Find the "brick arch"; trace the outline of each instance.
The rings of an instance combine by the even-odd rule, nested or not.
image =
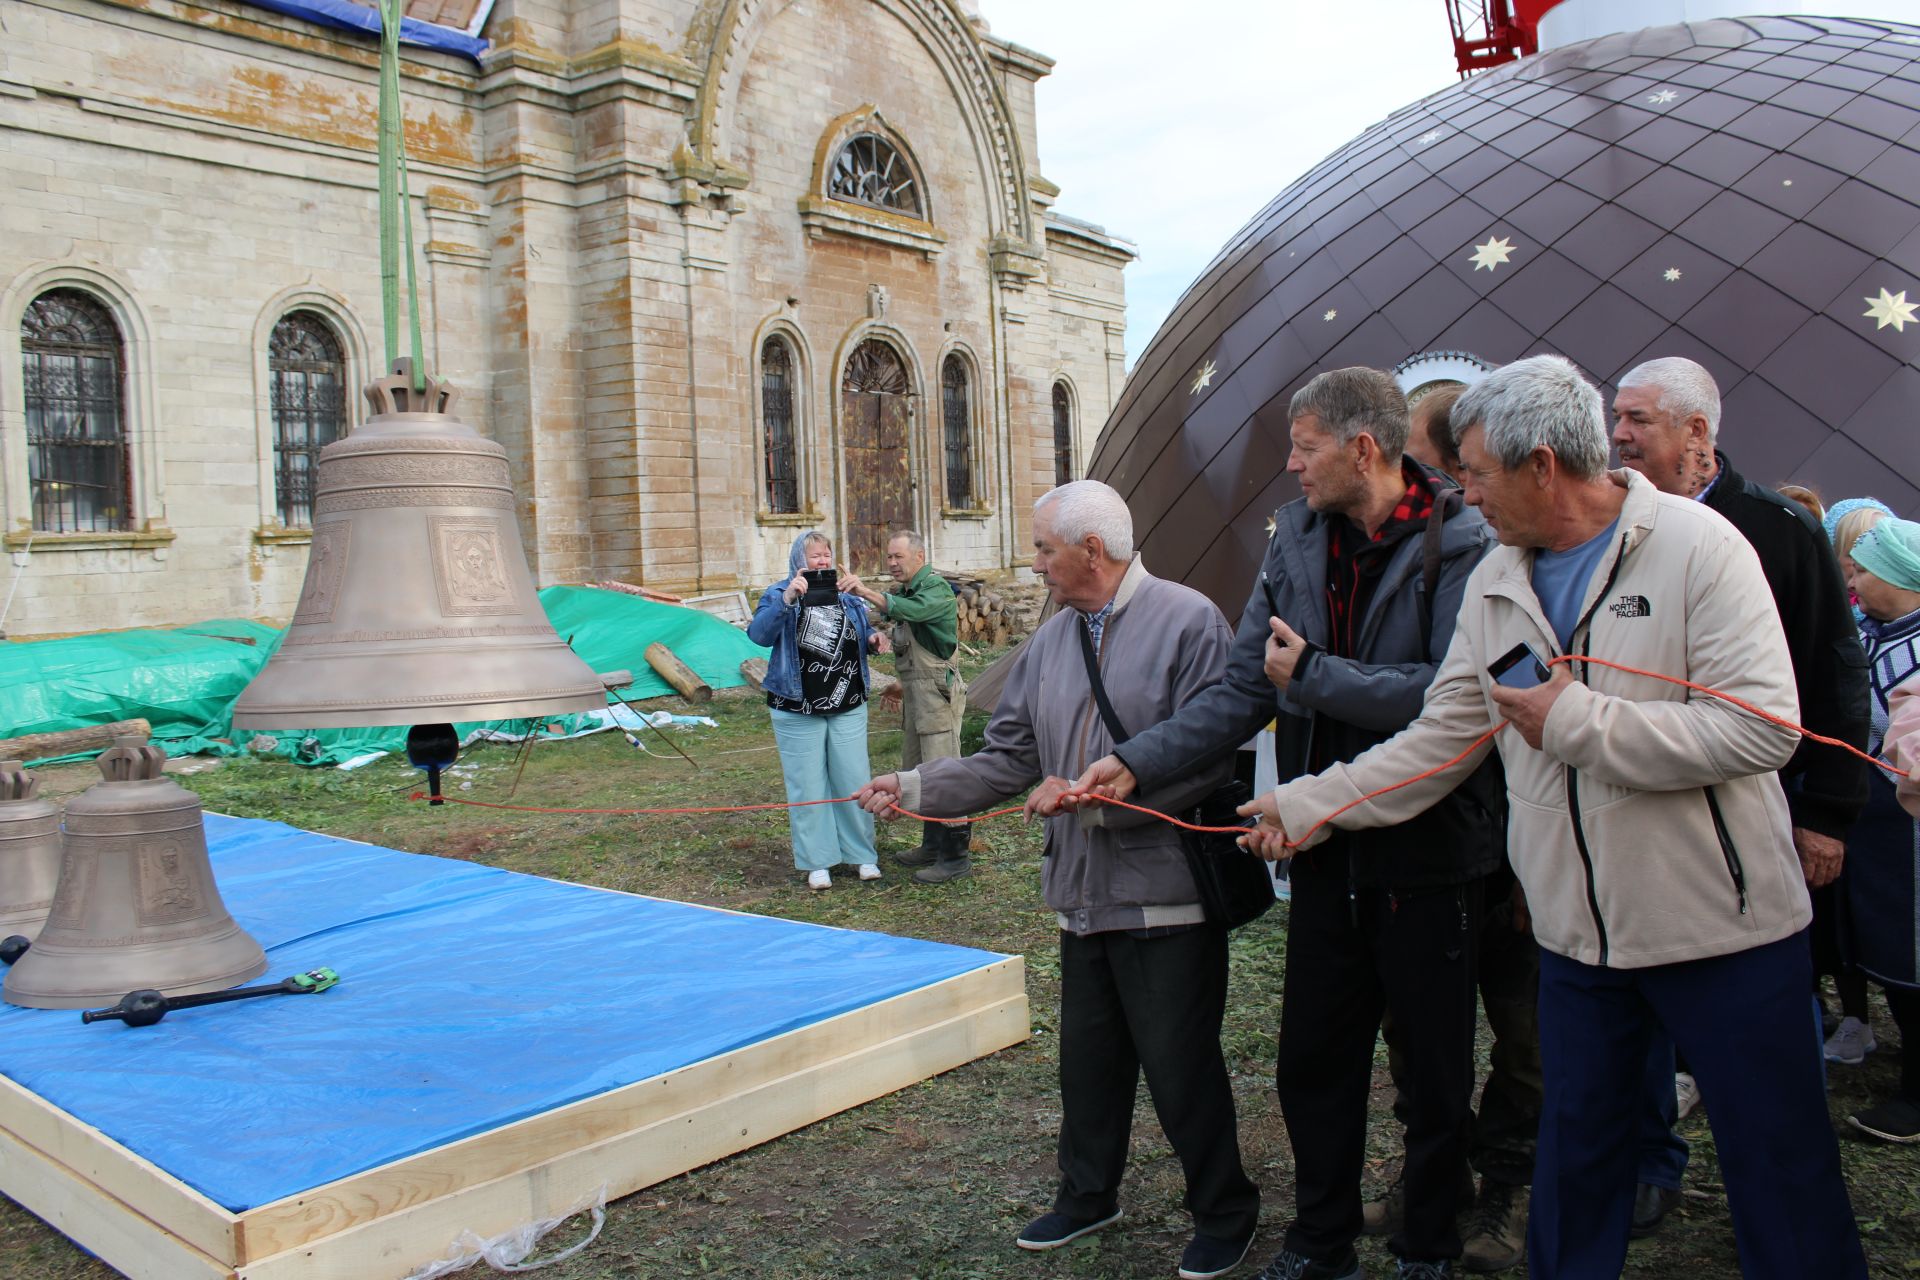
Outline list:
[[[982,173],[995,197],[988,203],[991,233],[1036,242],[1026,162],[1012,114],[974,31],[954,0],[869,0],[911,29],[941,68],[963,112]],[[735,109],[744,75],[761,31],[792,0],[726,0],[715,9],[706,10],[689,33],[687,56],[705,71],[688,119],[688,148],[696,165],[713,172],[738,171],[733,164]]]

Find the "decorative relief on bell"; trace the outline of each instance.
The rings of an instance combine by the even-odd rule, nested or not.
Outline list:
[[[501,548],[503,536],[500,520],[434,516],[429,519],[434,570],[441,614],[447,617],[508,614],[524,611],[525,603],[516,599],[504,569]]]
[[[82,927],[88,905],[92,897],[98,869],[97,855],[90,851],[67,850],[62,856],[58,881],[59,892],[52,904],[46,923],[50,929],[76,930]]]
[[[320,525],[313,532],[306,576],[293,619],[295,625],[318,625],[331,621],[351,545],[352,525],[344,521]]]
[[[137,920],[143,928],[165,927],[184,923],[210,914],[207,897],[194,876],[194,867],[185,850],[167,841],[158,846],[145,849],[139,854],[139,890]]]

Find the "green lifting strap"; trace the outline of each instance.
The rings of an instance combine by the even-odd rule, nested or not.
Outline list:
[[[413,387],[422,393],[426,386],[415,260],[414,238],[403,131],[404,125],[400,87],[400,40],[403,0],[379,0],[382,19],[378,125],[380,241],[383,316],[387,365],[390,370],[398,357],[400,329],[399,266],[404,242],[411,347]]]

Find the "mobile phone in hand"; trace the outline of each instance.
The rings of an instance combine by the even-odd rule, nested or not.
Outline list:
[[[1498,684],[1513,689],[1529,689],[1544,683],[1550,678],[1547,665],[1529,643],[1520,642],[1486,667],[1488,675]]]

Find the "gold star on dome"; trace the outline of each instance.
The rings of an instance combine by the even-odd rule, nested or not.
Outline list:
[[[1275,517],[1270,515],[1266,520],[1265,529],[1268,538],[1272,538],[1277,533],[1277,522]]]
[[[1656,93],[1649,95],[1647,100],[1650,105],[1662,105],[1676,100],[1679,95],[1671,89],[1664,89]]]
[[[1476,271],[1483,269],[1493,272],[1500,266],[1508,262],[1514,247],[1508,237],[1495,238],[1491,238],[1484,244],[1474,246],[1475,252],[1470,257]]]
[[[1883,286],[1878,297],[1864,297],[1869,305],[1863,317],[1876,319],[1876,329],[1882,329],[1891,325],[1898,332],[1904,332],[1905,323],[1916,321],[1915,310],[1920,307],[1920,303],[1908,302],[1905,290],[1897,294],[1891,294]]]
[[[1190,389],[1190,395],[1197,394],[1202,390],[1209,387],[1213,378],[1218,371],[1215,363],[1210,358],[1205,363]]]
[[[1663,274],[1663,278],[1668,282],[1676,282],[1681,279],[1683,273],[1680,269],[1673,267],[1669,267]]]
[[[1323,321],[1331,321],[1335,319],[1337,315],[1337,310],[1333,309],[1328,309],[1323,316]]]
[[[1443,136],[1441,131],[1437,130],[1433,130],[1419,137],[1416,141],[1423,146],[1429,146],[1440,139]]]

